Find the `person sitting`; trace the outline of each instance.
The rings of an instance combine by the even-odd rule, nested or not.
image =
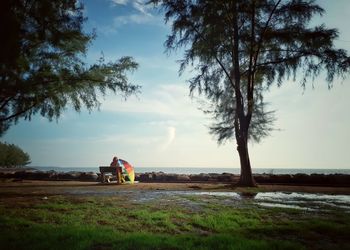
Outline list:
[[[124,178],[122,174],[122,168],[119,163],[118,158],[115,156],[110,164],[110,167],[114,167],[118,169],[116,169],[117,183],[119,184],[125,182]]]
[[[115,156],[110,164],[110,167],[119,167],[118,158]]]

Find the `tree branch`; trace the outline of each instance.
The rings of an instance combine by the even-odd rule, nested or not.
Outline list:
[[[290,61],[303,57],[313,55],[315,54],[306,53],[304,54],[292,57],[282,58],[277,59],[277,60],[265,62],[260,64],[256,64],[256,68],[267,65],[272,64],[278,64]]]
[[[8,98],[7,97],[7,101],[5,97],[4,99],[6,100],[2,101],[3,102],[0,108],[0,111],[12,100],[16,97],[14,96],[12,96]]]
[[[268,20],[267,20],[262,33],[258,42],[258,47],[255,55],[254,62],[253,72],[257,71],[256,70],[256,66],[255,68],[259,56],[260,50],[262,46],[264,36],[271,20],[273,15],[281,1],[282,0],[278,0],[278,1],[275,5],[269,16]]]
[[[18,112],[11,115],[7,117],[0,119],[0,122],[4,122],[12,119],[18,117],[27,112],[39,104],[39,102],[34,102],[33,104],[23,110],[19,111]],[[47,97],[42,100],[44,100],[49,97]]]
[[[215,60],[220,66],[224,72],[226,76],[229,80],[233,88],[235,87],[233,82],[226,68],[223,64],[221,60],[219,59],[217,55],[217,51],[213,50],[215,49],[213,47],[212,51],[214,55]],[[189,22],[193,30],[202,40],[207,41],[207,39],[203,36],[201,32],[198,31],[198,30],[192,22]],[[179,12],[179,15],[183,18],[187,19],[185,15]]]
[[[249,71],[248,76],[248,83],[247,98],[248,104],[247,121],[249,125],[252,116],[253,110],[254,101],[253,90],[254,89],[253,82],[254,77],[252,69],[253,67],[253,58],[255,42],[255,1],[253,0],[252,3],[251,25],[250,44],[249,60],[249,64],[248,71]]]

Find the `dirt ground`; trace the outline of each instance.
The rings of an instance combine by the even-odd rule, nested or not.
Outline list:
[[[260,185],[256,188],[248,188],[232,187],[231,185],[219,183],[141,183],[116,185],[116,183],[109,183],[105,184],[94,182],[66,181],[48,181],[26,180],[21,180],[19,181],[7,179],[2,179],[0,182],[0,196],[4,197],[9,196],[44,195],[71,194],[92,194],[96,195],[101,194],[112,194],[116,192],[123,191],[142,190],[140,191],[155,190],[166,190],[191,191],[195,190],[200,191],[221,191],[244,192],[275,192],[279,191],[286,192],[323,193],[326,194],[343,194],[350,195],[350,187],[331,187],[309,186],[268,185]]]

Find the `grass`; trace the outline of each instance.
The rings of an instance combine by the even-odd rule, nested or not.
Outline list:
[[[250,204],[240,207],[225,205],[206,198],[205,202],[201,201],[202,197],[189,196],[189,201],[201,204],[201,210],[194,210],[189,207],[177,204],[174,200],[166,202],[161,200],[144,203],[135,203],[122,196],[100,197],[51,196],[46,201],[35,197],[0,199],[0,243],[3,249],[144,249],[311,249],[350,249],[348,234],[350,230],[350,213],[331,211],[322,213],[308,212],[293,209],[271,208],[259,208]]]

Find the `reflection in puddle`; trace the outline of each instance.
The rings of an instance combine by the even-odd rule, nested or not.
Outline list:
[[[287,199],[288,200],[313,200],[328,201],[339,202],[348,203],[350,206],[350,196],[348,195],[332,195],[320,194],[302,193],[298,193],[294,192],[290,193],[280,192],[262,192],[257,194],[256,198],[259,199],[271,199],[275,200],[276,199],[283,200]]]
[[[234,192],[214,192],[196,191],[183,191],[182,194],[189,195],[202,195],[213,196],[224,197],[228,197],[238,199],[242,198],[240,197],[242,196],[238,193]]]
[[[254,199],[257,195],[257,193],[243,192],[244,193],[240,193],[240,196],[243,198],[250,199]]]
[[[295,205],[291,205],[275,203],[260,202],[258,203],[257,204],[264,207],[285,208],[298,209],[303,210],[315,210],[315,209],[304,207],[299,206]]]
[[[300,208],[304,209],[313,210],[317,209],[319,210],[333,208],[341,209],[350,210],[350,195],[331,195],[321,194],[299,193],[269,192],[265,193],[259,193],[255,198],[256,201],[271,204],[271,206],[280,207],[278,204],[283,204],[292,208],[300,209]]]
[[[288,208],[308,210],[310,211],[315,210],[332,209],[332,208],[348,210],[346,211],[350,213],[350,195],[330,195],[322,194],[300,193],[272,192],[250,193],[222,192],[183,192],[183,194],[194,195],[205,195],[223,197],[227,197],[232,199],[243,200],[249,199],[259,205],[267,207],[273,207]]]
[[[350,213],[350,195],[330,195],[322,194],[302,193],[290,192],[292,193],[282,192],[238,193],[236,192],[218,192],[196,191],[170,191],[154,190],[146,191],[142,190],[124,191],[105,191],[103,192],[83,190],[76,190],[71,192],[72,194],[83,195],[125,195],[131,200],[138,203],[154,201],[183,204],[191,207],[199,205],[198,201],[190,199],[189,196],[202,196],[201,201],[205,201],[210,198],[216,198],[218,203],[226,204],[236,206],[243,203],[243,201],[248,200],[258,205],[266,207],[273,207],[290,208],[308,210],[317,210],[340,209]]]

